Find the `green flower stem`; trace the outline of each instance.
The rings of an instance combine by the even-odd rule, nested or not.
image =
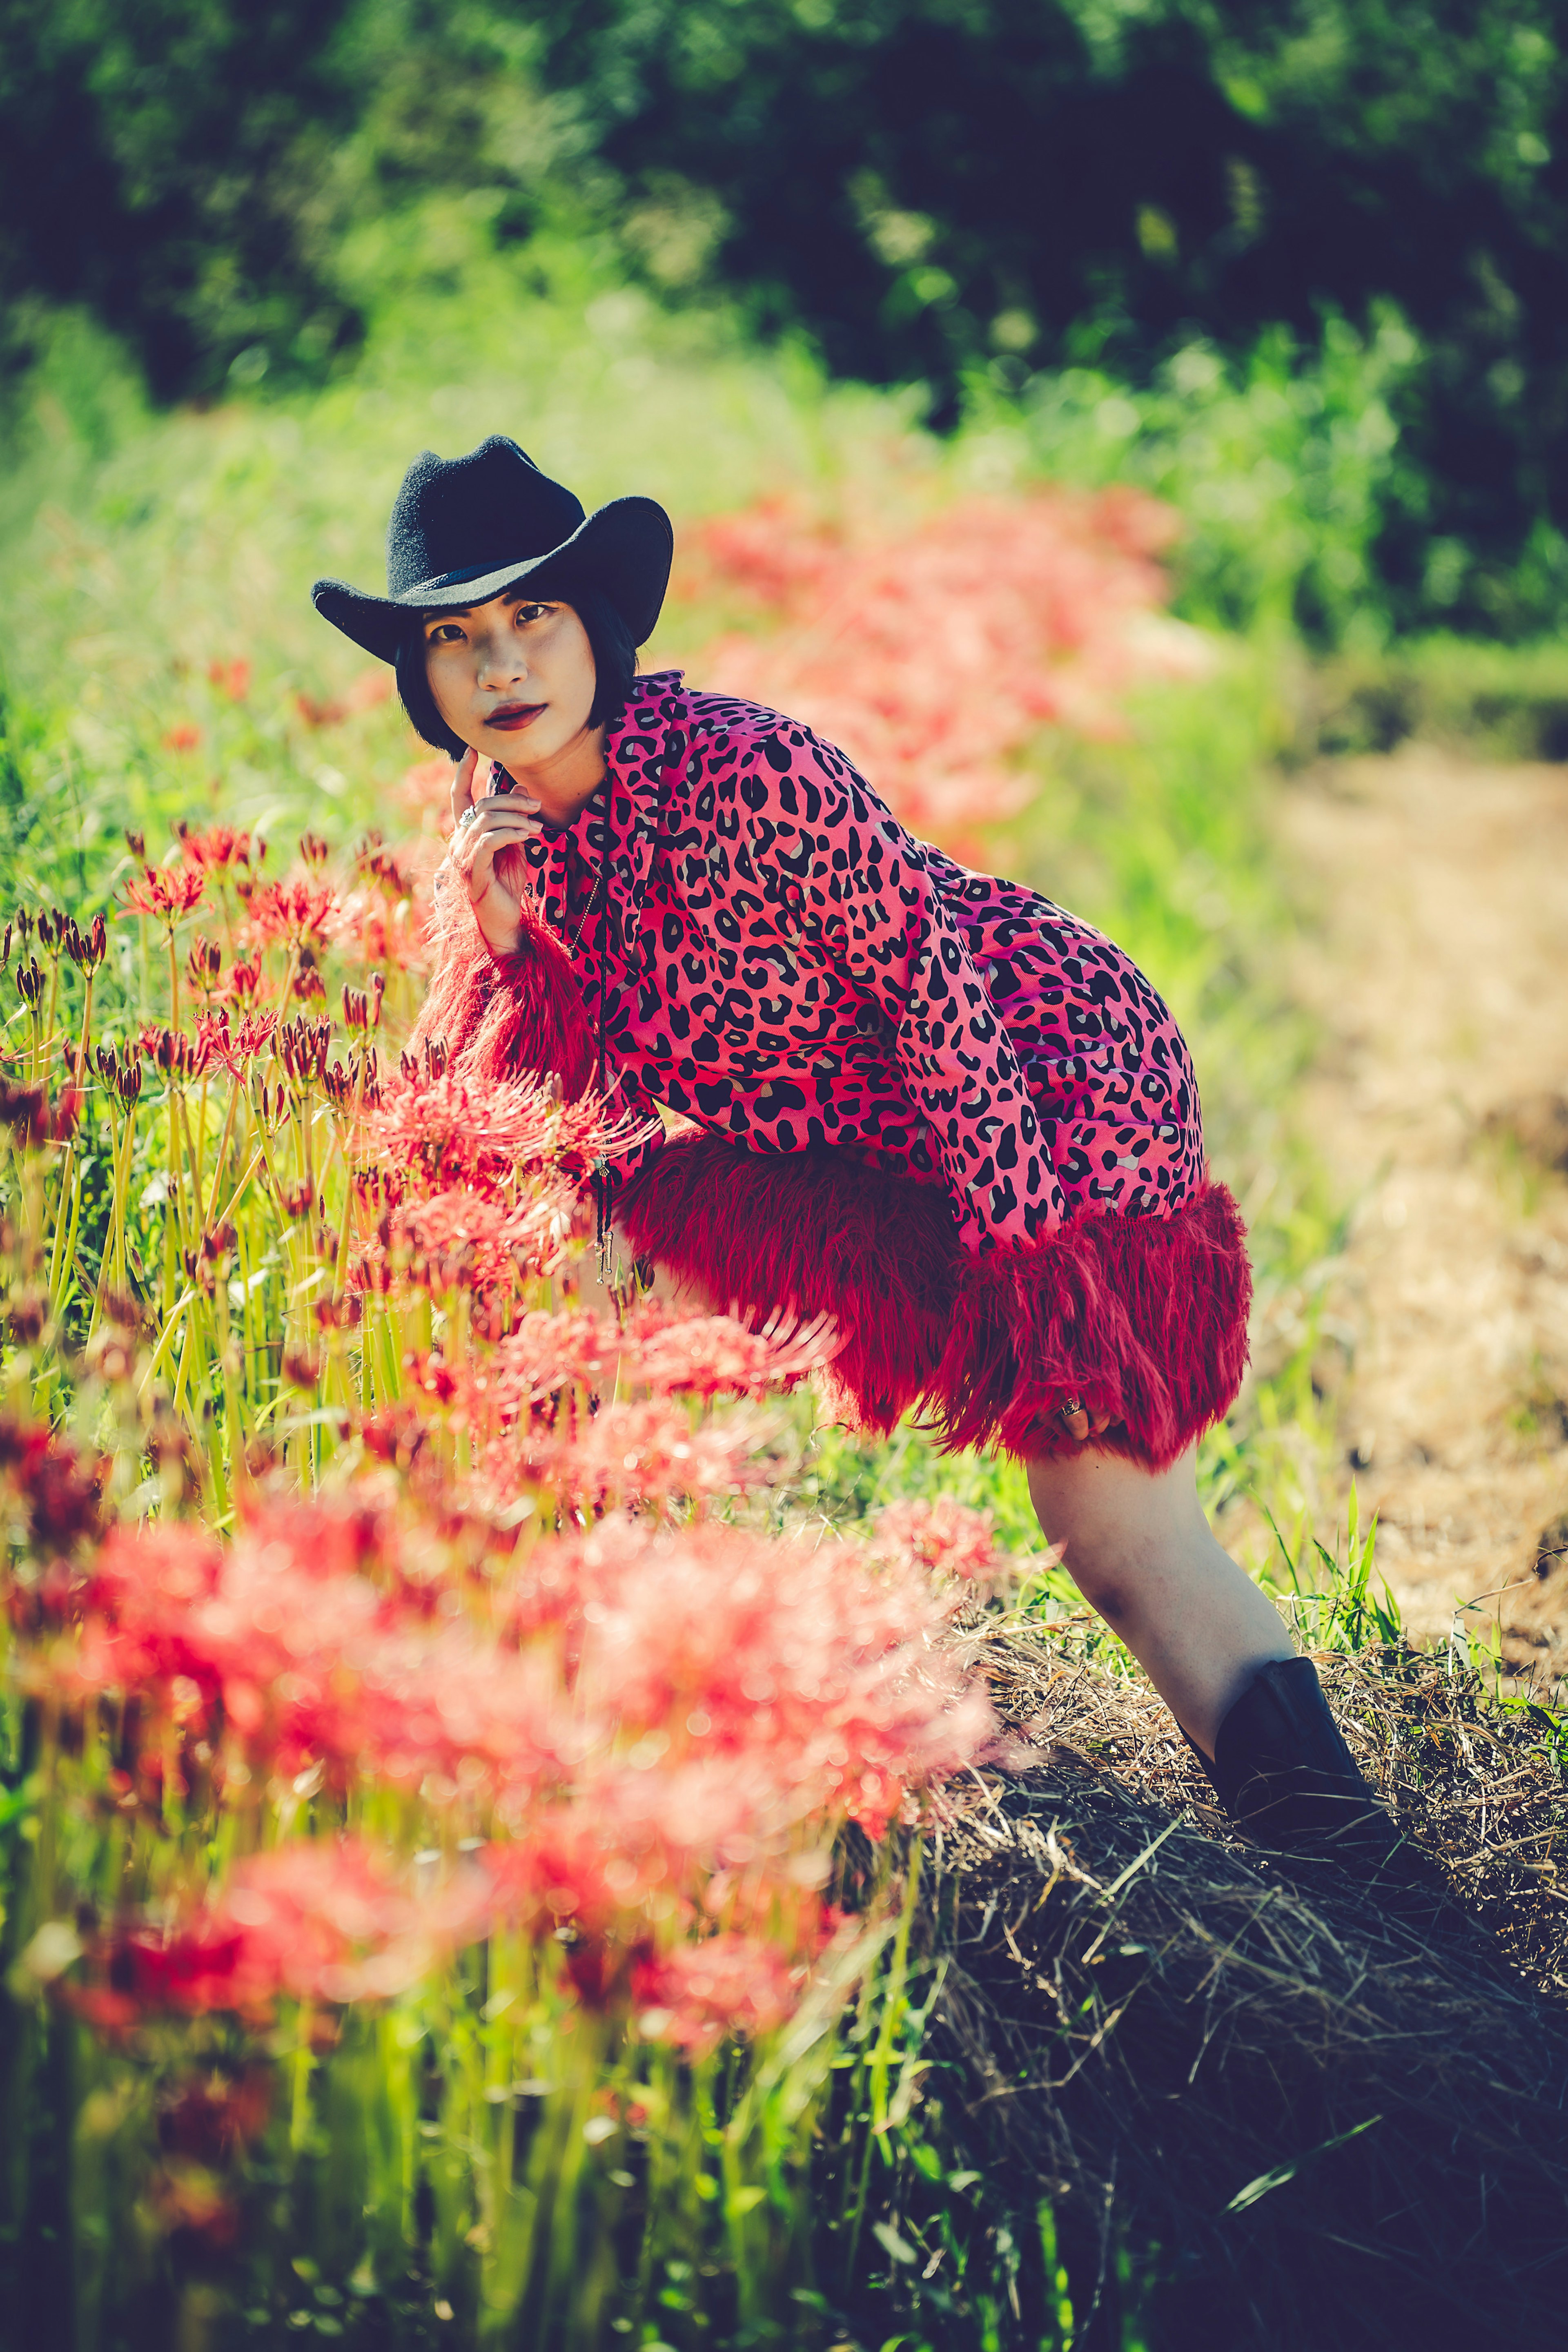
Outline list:
[[[214,1231],[214,1213],[220,1181],[233,1135],[240,1089],[240,1083],[237,1075],[231,1079],[225,1120],[213,1166],[212,1178],[203,1225],[204,1233]],[[204,1086],[202,1111],[204,1121],[205,1111],[205,1089]]]
[[[176,1332],[180,1327],[185,1311],[194,1296],[193,1287],[188,1286],[181,1294],[172,1311],[166,1319],[151,1360],[145,1371],[138,1393],[145,1395],[157,1374]]]

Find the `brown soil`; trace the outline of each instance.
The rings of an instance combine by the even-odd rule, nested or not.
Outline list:
[[[1304,1095],[1312,1141],[1354,1212],[1348,1247],[1330,1283],[1321,1357],[1339,1441],[1342,1503],[1352,1478],[1381,1519],[1378,1558],[1416,1636],[1447,1635],[1457,1607],[1490,1595],[1466,1621],[1477,1633],[1500,1615],[1511,1660],[1552,1675],[1568,1673],[1568,768],[1474,765],[1421,746],[1388,759],[1339,762],[1314,770],[1288,792],[1281,822],[1306,918],[1293,951],[1295,990],[1320,1022],[1323,1044]]]

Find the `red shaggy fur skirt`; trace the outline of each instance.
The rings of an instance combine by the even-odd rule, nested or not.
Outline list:
[[[616,1206],[615,1222],[633,1249],[718,1298],[760,1316],[779,1308],[833,1316],[844,1342],[831,1369],[833,1408],[854,1427],[884,1433],[912,1406],[934,1414],[951,1447],[994,1444],[1026,1460],[1076,1448],[1059,1418],[1069,1398],[1111,1418],[1100,1445],[1157,1470],[1170,1465],[1234,1401],[1247,1362],[1250,1276],[1240,1215],[1227,1188],[1209,1181],[1167,1219],[1087,1213],[1036,1244],[976,1259],[959,1249],[944,1190],[875,1171],[842,1151],[761,1156],[714,1136],[674,1139],[630,1180]]]
[[[1070,1397],[1111,1420],[1100,1445],[1158,1470],[1171,1465],[1234,1401],[1247,1362],[1250,1278],[1242,1222],[1227,1188],[1207,1182],[1168,1218],[1085,1213],[1038,1244],[974,1258],[959,1248],[945,1190],[879,1171],[842,1151],[767,1156],[701,1133],[673,1139],[622,1188],[614,1220],[632,1247],[715,1297],[763,1318],[776,1310],[833,1317],[843,1342],[829,1374],[834,1409],[854,1427],[885,1433],[911,1407],[933,1415],[952,1448],[992,1444],[1024,1459],[1075,1449],[1059,1417]],[[593,1045],[566,956],[543,929],[519,955],[490,962],[465,905],[443,909],[446,941],[417,1033],[446,1038],[461,1068],[493,1076],[550,1069],[573,1097],[592,1083]]]

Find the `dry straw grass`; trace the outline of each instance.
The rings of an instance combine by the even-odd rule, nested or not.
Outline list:
[[[1232,1835],[1167,1716],[1148,1687],[1063,1658],[1061,1641],[1015,1626],[978,1637],[1002,1712],[1029,1734],[1030,1762],[988,1777],[939,1836],[925,1914],[929,1944],[948,1958],[934,2055],[951,2116],[956,2084],[977,2149],[1059,2200],[1082,2275],[1102,2257],[1101,2311],[1082,2342],[1121,2343],[1113,2230],[1165,2275],[1156,2344],[1289,2348],[1512,2344],[1532,2327],[1559,2341],[1568,2283],[1568,1899],[1556,1864],[1568,1826],[1568,1797],[1541,1711],[1498,1709],[1457,1663],[1396,1643],[1320,1660],[1333,1706],[1361,1762],[1416,1839],[1441,1860],[1471,1919],[1424,1935],[1331,1865],[1280,1865]]]

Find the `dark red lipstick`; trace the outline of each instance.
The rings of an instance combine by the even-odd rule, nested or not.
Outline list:
[[[514,703],[501,706],[488,715],[485,722],[487,727],[510,731],[517,731],[528,726],[548,707],[544,704]]]

